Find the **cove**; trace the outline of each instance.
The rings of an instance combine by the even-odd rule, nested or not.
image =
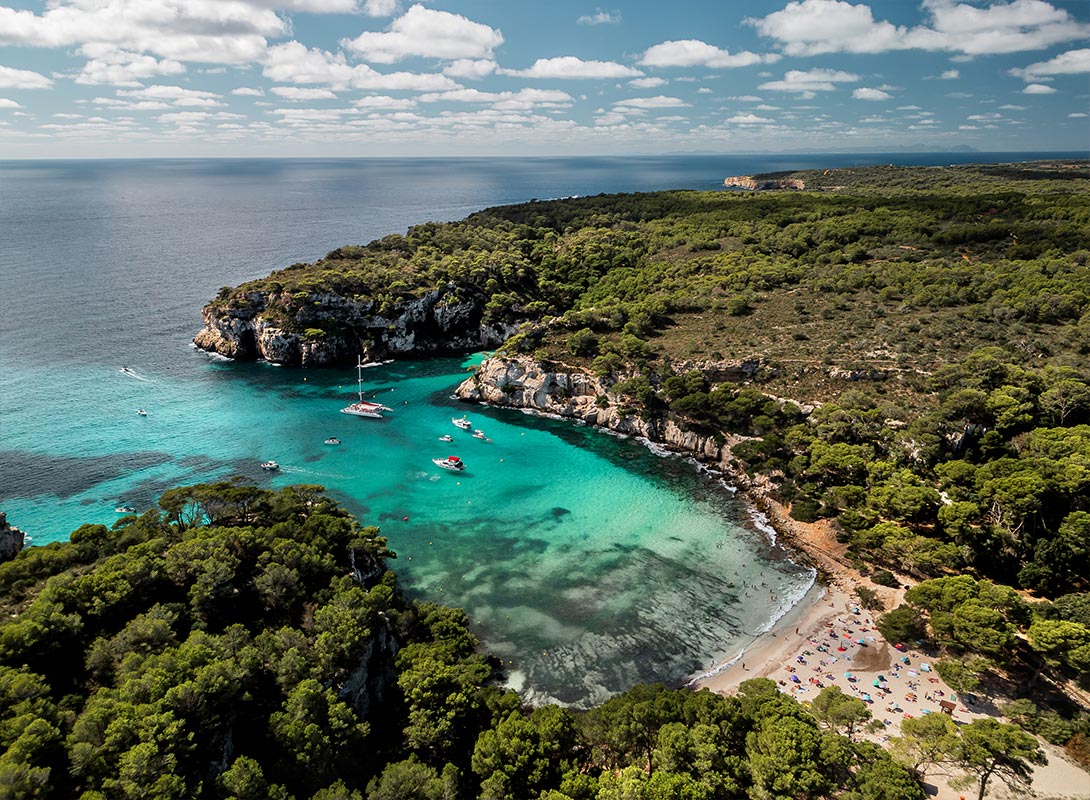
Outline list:
[[[65,493],[30,495],[24,480],[2,489],[4,508],[37,538],[61,539],[82,522],[112,522],[121,503],[147,509],[168,486],[242,476],[260,485],[321,484],[365,525],[379,526],[398,557],[392,564],[410,595],[464,608],[487,650],[503,659],[510,683],[529,699],[587,706],[640,681],[676,681],[735,651],[801,598],[813,579],[749,523],[745,507],[725,488],[681,459],[660,457],[639,444],[585,426],[457,401],[449,396],[475,361],[451,358],[398,362],[364,370],[364,394],[395,409],[382,419],[364,419],[338,413],[355,395],[354,370],[284,370],[267,365],[228,363],[191,352],[185,381],[172,380],[170,373],[90,367],[79,405],[81,423],[55,455],[39,454],[34,463],[37,486],[65,486]],[[444,472],[430,459],[457,454],[468,466],[464,473]],[[450,422],[464,413],[489,439],[476,439]],[[274,458],[282,468],[269,474],[258,465]],[[23,436],[47,433],[24,428]]]

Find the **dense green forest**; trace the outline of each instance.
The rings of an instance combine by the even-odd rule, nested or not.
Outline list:
[[[479,653],[462,611],[404,598],[386,561],[393,557],[376,529],[362,527],[315,486],[292,486],[276,492],[228,481],[169,490],[155,509],[121,519],[111,528],[85,524],[66,542],[28,549],[0,567],[4,621],[0,626],[0,798],[288,800],[539,798],[546,800],[841,798],[848,800],[923,800],[919,777],[939,761],[958,766],[970,780],[993,775],[1015,780],[1042,757],[1035,739],[1018,727],[982,719],[958,730],[944,717],[907,726],[895,757],[857,734],[873,722],[866,704],[830,686],[805,709],[766,678],[747,681],[735,697],[642,684],[585,713],[552,706],[526,709],[516,693],[497,688],[500,664]]]
[[[975,777],[1016,780],[1041,757],[1031,730],[1090,763],[1088,716],[1064,696],[1090,673],[1090,182],[1084,163],[928,168],[875,168],[798,174],[807,192],[671,192],[534,202],[480,212],[459,223],[427,224],[219,293],[217,308],[245,312],[259,292],[273,298],[262,313],[310,336],[344,332],[331,294],[392,304],[442,285],[483,303],[485,321],[525,322],[501,352],[596,375],[608,389],[602,406],[656,423],[667,420],[730,445],[733,461],[802,522],[830,518],[860,567],[878,583],[914,584],[878,624],[892,640],[926,639],[942,656],[937,668],[959,693],[997,685],[1016,699],[1002,710],[1017,726],[986,719],[955,728],[940,714],[911,722],[888,752],[857,738],[870,719],[859,701],[825,690],[805,709],[766,680],[749,681],[735,698],[641,685],[591,711],[524,707],[516,694],[500,689],[501,665],[480,652],[463,613],[402,596],[379,530],[362,526],[314,485],[268,491],[231,482],[172,489],[146,514],[75,530],[70,542],[31,548],[0,567],[0,798],[321,798],[603,798],[822,798],[910,800],[924,796],[918,780],[939,760]]]

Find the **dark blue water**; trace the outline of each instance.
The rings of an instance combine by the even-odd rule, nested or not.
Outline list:
[[[460,359],[394,364],[367,372],[367,391],[397,409],[388,419],[373,422],[338,414],[355,387],[353,373],[216,362],[189,347],[204,305],[218,290],[298,261],[310,261],[340,245],[366,242],[417,223],[458,219],[482,207],[539,198],[675,188],[716,189],[727,174],[868,163],[951,163],[981,156],[875,156],[693,157],[625,159],[204,160],[0,162],[0,509],[39,544],[64,538],[82,522],[113,522],[121,504],[147,509],[165,487],[242,475],[272,486],[301,481],[324,484],[366,524],[380,525],[399,555],[398,571],[417,594],[466,607],[490,648],[511,662],[513,681],[532,695],[585,703],[639,680],[677,678],[733,651],[803,594],[812,579],[755,532],[730,494],[680,462],[662,460],[636,444],[561,423],[483,408],[472,415],[493,442],[461,438],[448,447],[436,440],[465,409],[447,398],[466,371]],[[759,580],[774,588],[775,603],[745,605],[731,586]],[[466,475],[444,474],[430,463],[453,448],[471,467]],[[280,475],[264,474],[257,464],[272,457],[283,465]],[[343,440],[337,448],[322,444],[329,435]]]

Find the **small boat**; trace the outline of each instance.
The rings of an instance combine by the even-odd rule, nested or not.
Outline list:
[[[275,471],[279,470],[280,466],[276,461],[272,460],[268,460],[260,464],[261,468],[266,471]]]
[[[134,507],[127,505],[122,505],[115,508],[115,512],[121,514],[126,514],[135,513],[136,509]]]
[[[340,438],[332,437],[328,438],[324,440],[324,445],[337,445],[341,444]]]
[[[472,427],[472,423],[464,416],[461,418],[452,418],[452,423],[456,426],[463,430],[470,430]]]
[[[485,439],[486,437],[483,431],[479,429],[475,429],[472,434],[473,438],[481,439]]]
[[[119,371],[124,374],[129,375],[135,375],[135,371],[127,366],[123,366]]]
[[[364,400],[362,386],[362,370],[364,367],[361,356],[358,356],[357,370],[358,394],[358,401],[347,406],[341,409],[341,413],[357,416],[371,418],[382,418],[381,411],[392,411],[391,408],[382,404]]]
[[[138,409],[136,413],[141,416],[147,416],[148,412],[144,409]]]
[[[446,442],[448,443],[453,442],[453,437],[448,434],[441,435],[443,436],[438,437],[439,441]]]
[[[463,471],[465,468],[464,462],[457,456],[449,456],[445,458],[432,458],[433,463],[441,468],[454,471]]]

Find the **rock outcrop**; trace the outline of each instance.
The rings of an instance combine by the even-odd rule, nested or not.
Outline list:
[[[450,283],[412,298],[382,304],[368,297],[347,297],[334,293],[298,293],[253,291],[207,305],[202,312],[204,327],[193,340],[199,348],[239,360],[259,359],[290,366],[319,366],[354,362],[359,354],[369,361],[404,355],[473,351],[498,346],[515,332],[522,321],[492,322],[484,321],[485,296]]]
[[[20,552],[24,545],[25,541],[25,534],[20,530],[11,526],[7,521],[5,513],[0,512],[0,562],[11,560]]]
[[[742,188],[752,190],[801,190],[805,189],[804,181],[797,179],[779,179],[748,176],[731,176],[724,179],[724,186],[730,188]]]
[[[455,392],[459,398],[486,402],[493,405],[532,409],[570,419],[574,419],[627,435],[641,437],[664,445],[673,450],[690,454],[703,461],[726,467],[730,445],[741,438],[723,440],[683,429],[672,419],[645,420],[636,414],[626,412],[619,398],[612,396],[599,379],[578,369],[556,365],[544,366],[527,356],[494,356],[483,362],[473,376],[461,384]]]

